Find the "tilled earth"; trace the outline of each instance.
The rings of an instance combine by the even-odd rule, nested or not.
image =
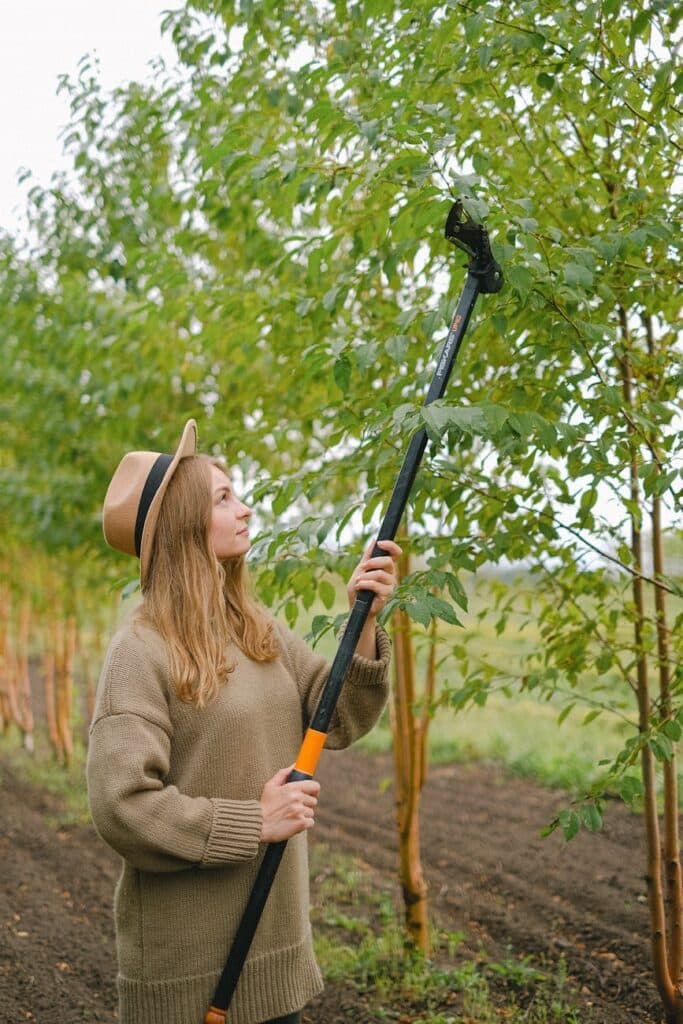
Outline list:
[[[619,804],[610,808],[602,833],[580,835],[567,845],[558,834],[542,840],[538,835],[562,803],[564,796],[507,775],[488,765],[432,768],[422,797],[423,858],[433,914],[441,928],[466,933],[463,955],[504,959],[524,955],[549,968],[564,958],[571,983],[591,1019],[601,1024],[660,1024],[659,1005],[650,970],[642,824]],[[0,768],[0,1022],[51,1024],[116,1021],[115,954],[111,907],[119,861],[87,826],[59,826],[59,801],[21,782],[6,765]],[[322,784],[321,802],[311,840],[359,857],[369,874],[385,885],[397,877],[393,788],[381,785],[391,774],[391,760],[348,751],[324,754],[318,776]],[[362,1004],[349,986],[334,984],[308,1009],[308,1018],[316,1024],[363,1023]]]

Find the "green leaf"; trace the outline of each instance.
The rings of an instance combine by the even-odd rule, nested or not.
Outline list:
[[[426,627],[430,626],[431,620],[431,613],[427,602],[424,600],[416,600],[403,606],[410,618]]]
[[[589,268],[582,264],[574,262],[570,262],[565,264],[563,271],[565,281],[568,285],[573,287],[577,286],[583,289],[589,290],[593,287],[594,277],[592,272]]]
[[[530,272],[525,266],[519,265],[513,265],[508,268],[506,272],[507,279],[510,285],[518,294],[522,301],[526,300],[533,284],[533,278]]]
[[[593,832],[599,831],[602,827],[602,816],[596,803],[592,802],[588,803],[584,803],[581,808],[581,818],[586,827]]]
[[[579,832],[581,822],[578,814],[572,810],[564,809],[558,816],[558,820],[563,832],[565,840],[570,841]]]
[[[678,742],[683,734],[683,729],[680,723],[677,719],[669,719],[662,727],[662,733],[674,742]]]
[[[429,594],[425,598],[425,603],[429,610],[432,616],[442,619],[447,622],[453,624],[458,625],[459,621],[455,612],[450,604],[444,600],[434,595]]]
[[[501,337],[505,337],[508,327],[508,322],[506,316],[502,313],[498,312],[491,315],[491,320],[496,330]]]
[[[558,716],[558,725],[561,725],[571,712],[576,704],[572,703],[565,706],[562,710]]]
[[[328,609],[332,608],[336,599],[336,591],[334,586],[327,580],[321,580],[318,584],[318,591],[324,606]]]
[[[653,737],[649,740],[648,745],[655,755],[658,760],[663,761],[670,761],[673,756],[673,747],[670,739],[663,733]]]
[[[333,368],[333,374],[335,382],[341,391],[345,394],[349,392],[351,373],[351,365],[350,361],[346,355],[342,355],[336,361]]]
[[[472,44],[478,39],[481,34],[482,29],[485,23],[485,18],[483,14],[475,14],[465,18],[464,23],[465,37],[468,45]]]
[[[354,350],[354,357],[359,370],[364,375],[369,369],[375,366],[379,346],[375,341],[370,343],[358,345]]]
[[[643,785],[641,779],[633,776],[625,776],[620,780],[619,787],[619,791],[621,796],[624,801],[630,804],[643,796]]]
[[[401,334],[391,336],[385,343],[385,349],[387,353],[394,362],[401,364],[405,362],[410,339],[407,335]]]

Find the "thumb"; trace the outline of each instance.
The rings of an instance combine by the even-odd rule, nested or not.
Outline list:
[[[289,776],[295,767],[294,763],[288,767],[279,770],[273,778],[273,781],[276,785],[281,786],[285,785]]]

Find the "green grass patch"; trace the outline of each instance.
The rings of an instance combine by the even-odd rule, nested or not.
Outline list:
[[[564,788],[573,793],[585,792],[600,775],[599,760],[614,757],[622,747],[626,732],[621,723],[599,719],[584,726],[570,716],[559,726],[557,707],[519,696],[505,697],[493,694],[484,707],[473,707],[456,712],[450,709],[439,709],[430,722],[429,737],[430,763],[435,764],[486,761],[500,763],[513,773],[534,779],[547,786]],[[388,718],[386,714],[379,724],[359,744],[362,749],[375,754],[391,750],[392,736]]]
[[[331,851],[323,844],[313,845],[311,867],[313,901],[312,916],[316,954],[328,984],[338,982],[356,993],[364,1024],[410,1019],[414,1024],[491,1024],[504,1020],[512,1024],[582,1024],[589,1019],[580,1015],[574,997],[568,986],[563,962],[547,967],[535,964],[530,957],[511,956],[500,963],[489,960],[481,950],[471,951],[465,933],[432,929],[432,953],[429,958],[407,947],[392,887],[375,877],[356,859]]]
[[[82,743],[75,744],[73,760],[68,767],[59,764],[52,754],[46,733],[37,729],[34,735],[35,751],[29,752],[22,747],[18,730],[12,727],[0,737],[0,756],[20,779],[59,798],[55,805],[55,812],[46,818],[52,825],[83,824],[90,821],[85,774],[86,751]]]

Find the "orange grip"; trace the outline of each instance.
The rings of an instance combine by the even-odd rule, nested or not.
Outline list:
[[[226,1024],[227,1020],[226,1011],[220,1010],[215,1007],[211,1006],[205,1015],[204,1020],[204,1024]]]
[[[313,777],[322,750],[326,739],[326,733],[309,728],[306,733],[295,764],[295,769]]]

